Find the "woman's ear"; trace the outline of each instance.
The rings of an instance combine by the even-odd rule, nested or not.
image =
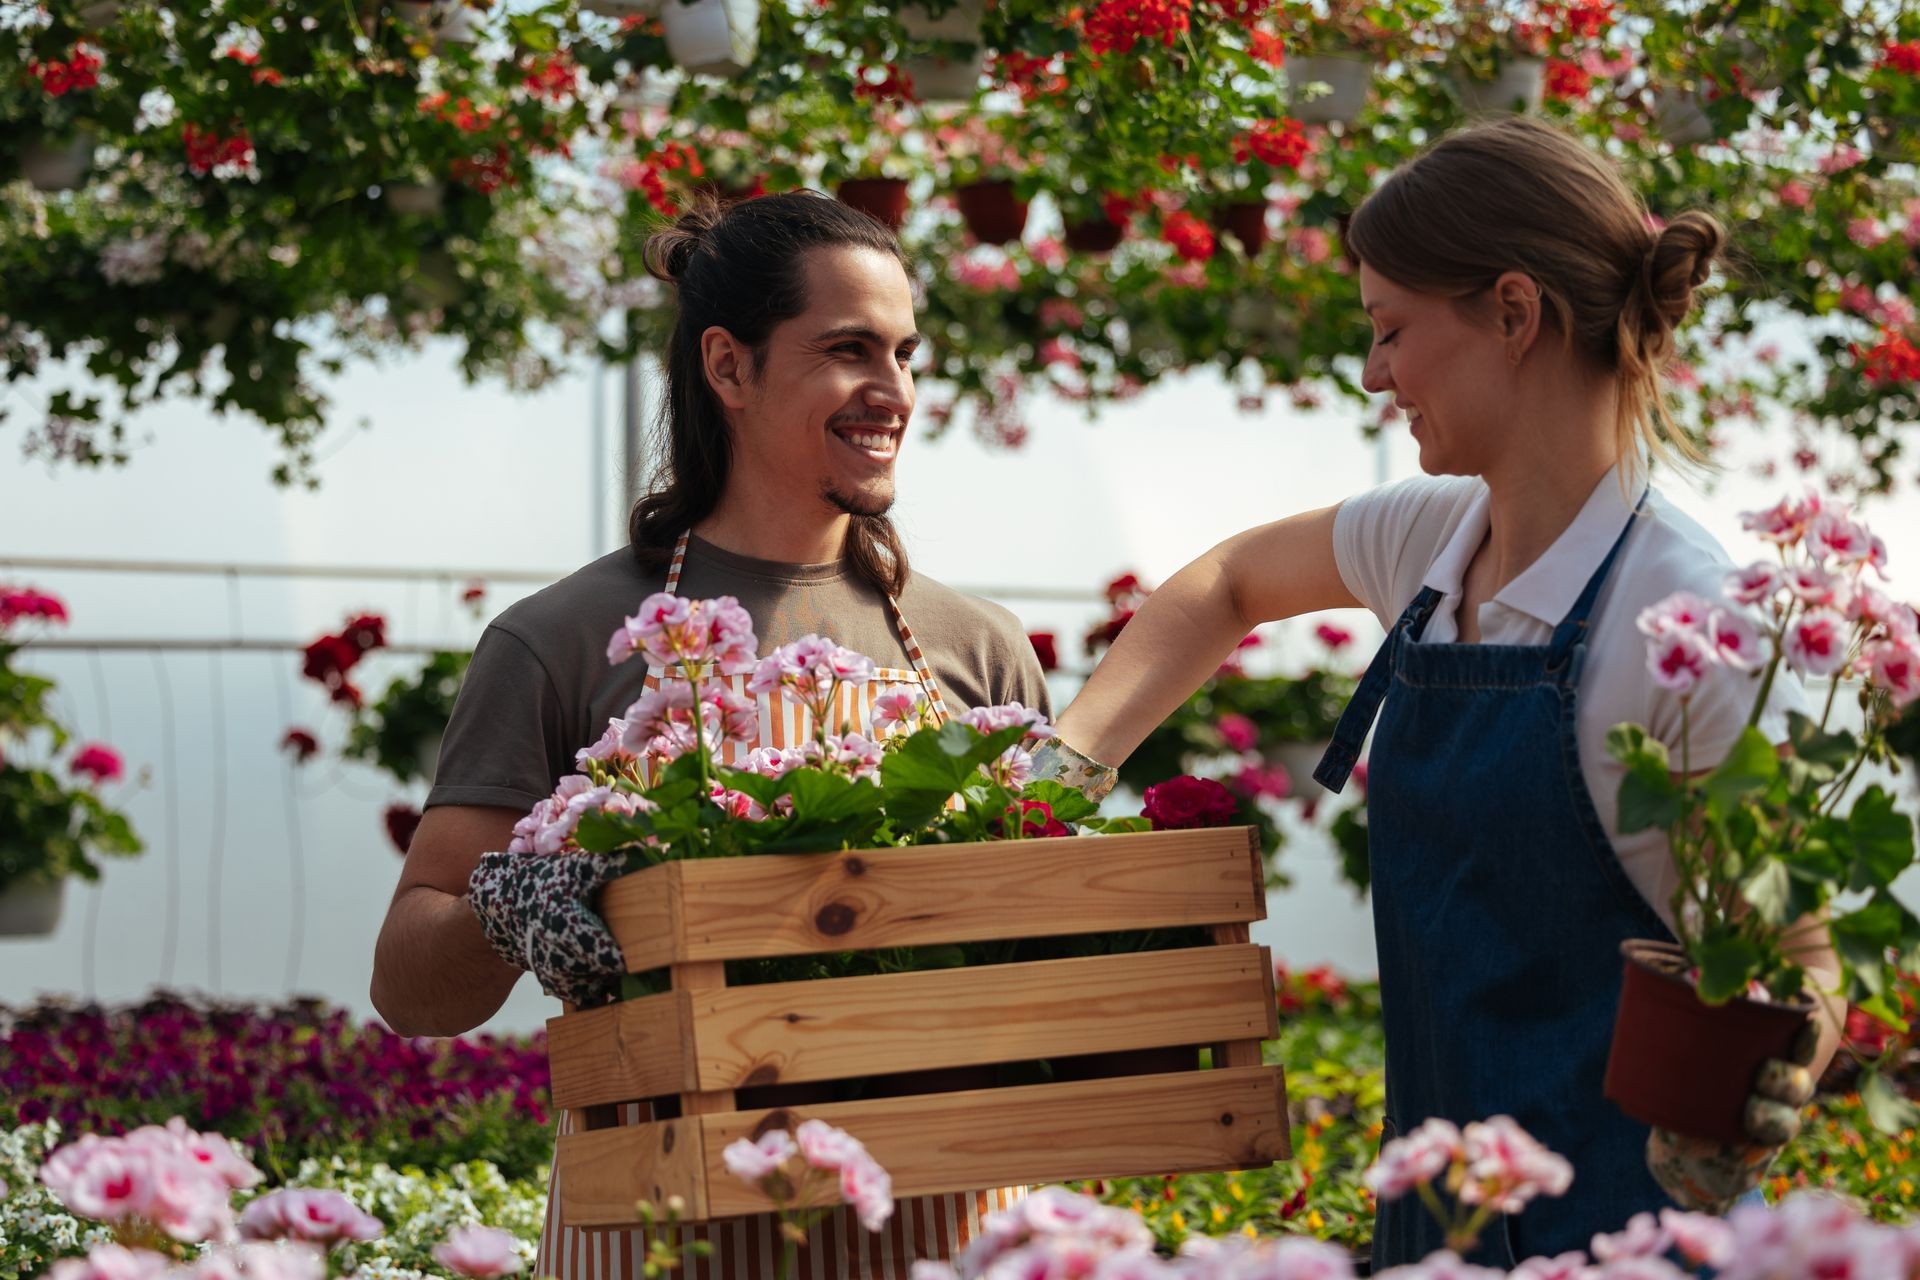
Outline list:
[[[1492,287],[1495,315],[1510,365],[1518,365],[1538,337],[1542,316],[1542,303],[1540,287],[1528,274],[1517,271],[1508,271],[1501,274]]]
[[[705,375],[710,387],[725,408],[737,411],[746,408],[754,370],[752,352],[727,330],[719,326],[711,326],[701,334],[701,348]]]

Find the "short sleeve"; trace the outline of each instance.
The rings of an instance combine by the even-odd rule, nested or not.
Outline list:
[[[1007,647],[1010,651],[1006,655],[1006,684],[999,702],[1016,701],[1029,708],[1040,710],[1051,719],[1053,714],[1051,696],[1043,668],[1031,641],[1016,619]]]
[[[549,795],[572,756],[565,708],[547,668],[522,638],[496,624],[484,632],[465,677],[443,740],[434,783],[425,805],[467,805],[529,809]]]
[[[1336,564],[1347,589],[1388,628],[1417,592],[1430,566],[1478,490],[1479,482],[1470,477],[1430,477],[1423,474],[1347,497],[1335,514],[1334,538]]]

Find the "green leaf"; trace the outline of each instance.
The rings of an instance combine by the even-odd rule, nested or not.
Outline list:
[[[1664,768],[1655,773],[1631,767],[1623,778],[1618,797],[1617,825],[1624,835],[1652,828],[1665,829],[1680,819],[1683,811],[1683,791]]]
[[[1856,748],[1853,736],[1843,731],[1823,732],[1815,721],[1801,712],[1789,712],[1789,740],[1794,758],[1810,766],[1816,766],[1825,771],[1825,777],[1829,779],[1851,762]]]
[[[574,839],[583,851],[599,854],[608,854],[628,846],[639,844],[656,833],[651,814],[622,815],[591,811],[582,816],[576,828]]]
[[[1643,727],[1635,724],[1619,724],[1608,731],[1606,744],[1609,754],[1632,770],[1654,769],[1664,776],[1672,772],[1665,743],[1650,736]]]
[[[1763,858],[1740,883],[1740,890],[1745,899],[1768,924],[1780,926],[1796,918],[1790,914],[1794,885],[1788,866],[1777,858]]]
[[[1896,810],[1892,796],[1876,784],[1868,788],[1855,802],[1847,818],[1846,831],[1853,855],[1849,890],[1859,892],[1886,888],[1914,862],[1914,838],[1912,821],[1909,816]]]
[[[1885,1134],[1896,1134],[1920,1124],[1920,1109],[1898,1092],[1881,1072],[1869,1068],[1861,1077],[1859,1092],[1870,1121],[1876,1129]]]
[[[1740,801],[1770,786],[1780,775],[1780,761],[1774,746],[1757,728],[1747,727],[1721,762],[1704,781],[1703,787],[1709,797],[1726,810],[1734,809]]]
[[[1743,937],[1734,936],[1710,940],[1702,944],[1694,957],[1701,970],[1697,993],[1706,1004],[1720,1004],[1745,992],[1749,983],[1758,976],[1762,959],[1761,951],[1755,943]]]
[[[1050,779],[1030,783],[1022,792],[1020,798],[1047,803],[1056,819],[1064,823],[1077,824],[1097,813],[1099,805],[1086,797],[1083,792]]]

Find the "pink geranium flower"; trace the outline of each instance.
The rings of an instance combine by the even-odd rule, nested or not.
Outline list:
[[[75,753],[68,766],[74,774],[88,777],[96,784],[120,780],[124,773],[123,761],[117,752],[101,743],[88,743]]]
[[[728,1145],[722,1152],[723,1161],[730,1172],[744,1181],[757,1185],[777,1170],[799,1150],[788,1130],[776,1129],[763,1134],[758,1140],[741,1138]]]
[[[1375,1163],[1365,1174],[1366,1183],[1380,1199],[1398,1199],[1419,1184],[1429,1182],[1464,1154],[1462,1135],[1457,1127],[1440,1118],[1430,1118],[1411,1133],[1387,1143]]]
[[[513,1234],[501,1229],[476,1225],[454,1227],[443,1243],[434,1247],[432,1256],[450,1271],[473,1280],[489,1280],[518,1271],[523,1265]]]
[[[1675,629],[1653,637],[1648,645],[1648,665],[1655,682],[1668,691],[1684,696],[1689,695],[1705,674],[1712,660],[1712,654],[1706,642],[1694,631]]]
[[[1764,561],[1759,561],[1728,573],[1726,581],[1726,595],[1734,602],[1745,605],[1755,605],[1771,599],[1782,587],[1782,573],[1777,565]]]
[[[248,1204],[240,1216],[239,1229],[242,1238],[257,1240],[295,1239],[329,1246],[342,1241],[365,1241],[378,1239],[384,1232],[382,1222],[363,1211],[343,1194],[335,1190],[290,1188],[272,1192]]]
[[[1788,666],[1801,673],[1812,675],[1831,675],[1846,662],[1850,629],[1844,616],[1829,609],[1816,607],[1791,623],[1784,640],[1783,651]]]
[[[1709,618],[1706,633],[1715,659],[1724,665],[1738,670],[1751,671],[1763,665],[1766,659],[1758,629],[1747,617],[1734,611],[1715,609]]]
[[[1495,1116],[1488,1120],[1467,1125],[1462,1136],[1466,1176],[1458,1194],[1463,1204],[1489,1204],[1502,1213],[1519,1213],[1530,1200],[1542,1195],[1563,1196],[1572,1182],[1573,1170],[1569,1161],[1543,1146],[1508,1116]]]

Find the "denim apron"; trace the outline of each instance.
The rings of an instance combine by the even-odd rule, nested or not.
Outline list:
[[[1584,782],[1576,742],[1576,697],[1594,604],[1633,526],[1631,519],[1546,646],[1418,642],[1442,595],[1425,586],[1396,622],[1345,711],[1314,777],[1335,792],[1344,786],[1378,711],[1369,775],[1370,865],[1386,1042],[1386,1142],[1437,1116],[1459,1125],[1505,1113],[1573,1165],[1574,1179],[1565,1197],[1536,1197],[1521,1214],[1493,1219],[1471,1261],[1511,1269],[1521,1259],[1587,1248],[1594,1233],[1620,1230],[1634,1213],[1672,1204],[1644,1166],[1648,1128],[1627,1118],[1602,1096],[1602,1081],[1621,981],[1620,942],[1632,938],[1670,939],[1672,934],[1622,871]],[[1417,1196],[1378,1205],[1373,1268],[1413,1263],[1444,1246],[1443,1233]]]

